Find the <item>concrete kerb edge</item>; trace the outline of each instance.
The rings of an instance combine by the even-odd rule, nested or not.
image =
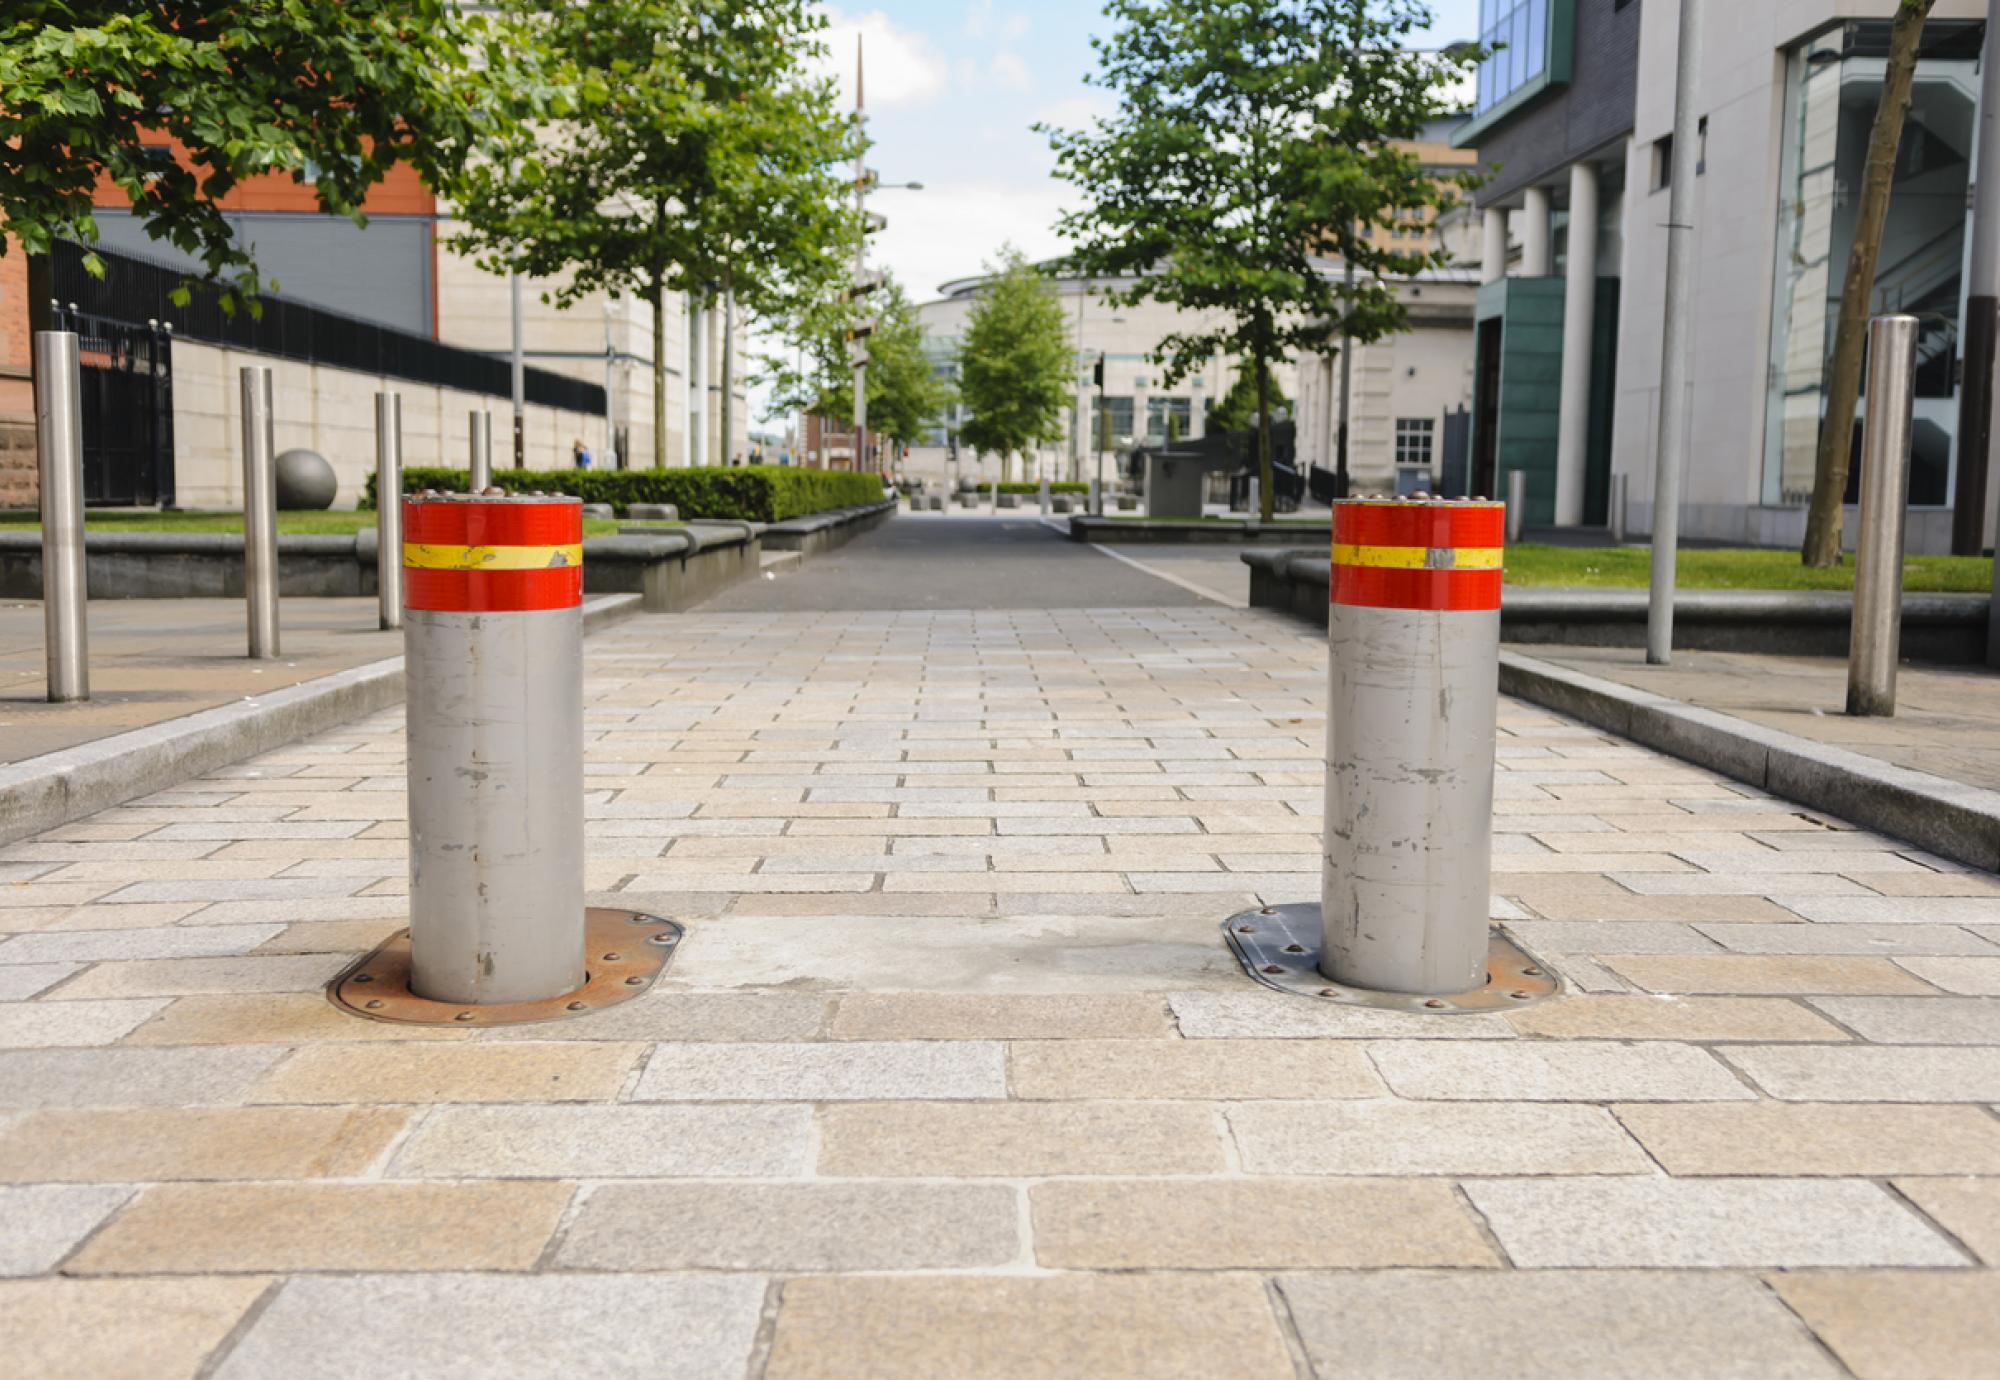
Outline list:
[[[1499,657],[1502,692],[1549,708],[1811,808],[1826,811],[1956,861],[1991,871],[2000,870],[2000,792],[1969,786],[1612,682],[1552,665],[1506,650]]]
[[[340,671],[247,700],[221,706],[0,767],[0,843],[15,841],[148,794],[167,789],[200,774],[285,745],[399,703],[404,697],[404,658],[397,656]],[[587,635],[641,610],[641,597],[633,593],[593,597],[583,606],[584,630]]]

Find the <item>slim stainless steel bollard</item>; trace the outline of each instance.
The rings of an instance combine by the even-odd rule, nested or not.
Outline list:
[[[581,504],[572,497],[425,495],[404,502],[405,621],[412,990],[428,999],[482,1005],[543,1000],[581,987],[586,980],[583,808]]]
[[[483,410],[474,410],[469,413],[469,492],[479,494],[492,485],[491,440],[491,415]]]
[[[1051,497],[1049,481],[1045,476],[1039,479],[1038,494],[1040,515],[1045,518],[1051,516]]]
[[[34,392],[39,456],[42,574],[47,664],[47,698],[51,703],[88,700],[87,575],[83,497],[79,338],[73,331],[38,331],[35,336]]]
[[[1504,509],[1491,501],[1371,500],[1335,501],[1328,629],[1330,658],[1319,971],[1332,982],[1388,992],[1450,994],[1481,987],[1486,978]]]
[[[1851,715],[1894,715],[1898,664],[1908,479],[1911,451],[1917,318],[1909,314],[1876,315],[1868,325],[1867,392],[1861,454],[1860,499],[1846,711]]]
[[[384,631],[402,627],[402,462],[400,393],[378,392],[375,396],[377,531],[378,543],[377,564],[379,625]]]
[[[1624,544],[1627,533],[1627,510],[1628,476],[1622,472],[1613,472],[1609,477],[1607,508],[1607,524],[1610,542],[1615,546]]]
[[[1517,469],[1507,472],[1507,495],[1505,509],[1505,539],[1510,544],[1518,544],[1521,540],[1525,529],[1526,509],[1526,471]]]
[[[280,634],[272,370],[267,366],[248,366],[241,368],[245,582],[248,623],[248,657],[269,660],[280,656]]]
[[[1103,503],[1101,487],[1098,479],[1094,478],[1089,481],[1088,500],[1088,512],[1095,517],[1103,513]]]

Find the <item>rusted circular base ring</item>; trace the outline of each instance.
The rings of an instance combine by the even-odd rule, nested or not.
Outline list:
[[[592,907],[585,914],[587,980],[576,990],[539,1001],[486,1005],[440,1002],[419,996],[410,990],[410,930],[402,929],[337,975],[325,988],[330,1002],[343,1013],[371,1020],[405,1024],[467,1028],[520,1024],[572,1018],[621,1003],[645,992],[667,967],[685,933],[679,923],[643,912]]]

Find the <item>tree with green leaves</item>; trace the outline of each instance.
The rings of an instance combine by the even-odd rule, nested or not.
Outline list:
[[[1049,130],[1060,174],[1082,191],[1084,204],[1060,221],[1078,270],[1099,275],[1136,274],[1135,286],[1109,295],[1122,305],[1151,300],[1222,319],[1214,328],[1185,327],[1162,340],[1154,356],[1173,383],[1221,353],[1249,360],[1253,381],[1265,383],[1270,363],[1306,350],[1324,350],[1344,334],[1363,344],[1398,330],[1406,317],[1389,280],[1447,264],[1444,252],[1377,246],[1367,231],[1396,224],[1399,212],[1452,205],[1456,194],[1396,142],[1419,138],[1426,121],[1449,108],[1449,88],[1468,74],[1477,51],[1420,52],[1408,42],[1430,15],[1416,0],[1109,0],[1110,37],[1093,39],[1100,67],[1090,81],[1117,96],[1117,111],[1080,131]],[[1262,518],[1273,517],[1269,387],[1256,405]],[[1329,252],[1358,270],[1350,287],[1329,271]]]
[[[666,410],[666,294],[681,291],[705,301],[730,292],[749,319],[786,320],[833,292],[857,228],[841,202],[840,163],[853,154],[853,122],[838,109],[836,83],[813,73],[826,20],[808,0],[499,0],[499,27],[522,44],[542,47],[577,99],[564,117],[498,145],[460,183],[457,212],[467,228],[455,239],[487,268],[553,280],[546,298],[562,306],[596,293],[639,297],[653,307],[654,466],[665,466]]]
[[[1207,411],[1206,430],[1209,434],[1246,430],[1258,423],[1259,396],[1263,397],[1273,411],[1287,407],[1288,401],[1278,384],[1269,363],[1262,366],[1263,377],[1259,379],[1252,368],[1240,369],[1224,395]]]
[[[1818,438],[1814,481],[1801,553],[1803,565],[1827,569],[1841,565],[1844,508],[1868,321],[1898,149],[1909,108],[1921,34],[1934,0],[1899,0],[1891,29],[1882,86],[1864,162],[1852,240],[1840,297],[1831,358],[1827,366],[1826,407]]]
[[[482,140],[501,134],[516,115],[562,94],[545,87],[534,65],[495,41],[491,25],[449,0],[343,0],[339,5],[257,0],[218,4],[181,0],[11,0],[0,15],[0,222],[29,255],[45,253],[58,238],[93,244],[99,236],[92,203],[100,176],[122,190],[147,233],[199,259],[210,277],[226,282],[225,309],[260,286],[254,263],[223,213],[222,200],[249,176],[282,172],[311,185],[323,210],[360,219],[363,198],[397,161],[412,165],[433,188],[448,184]],[[103,265],[91,254],[85,267],[100,274]]]
[[[870,428],[900,444],[909,444],[938,419],[954,398],[950,384],[937,376],[924,349],[923,333],[914,305],[900,284],[885,275],[883,285],[865,298],[876,323],[867,340],[867,417]],[[848,349],[849,333],[862,311],[854,301],[829,295],[804,319],[798,353],[792,360],[766,354],[760,362],[760,380],[771,389],[771,405],[778,411],[797,409],[851,424],[853,405],[852,367]]]
[[[959,348],[959,396],[971,414],[959,429],[960,439],[976,451],[1000,455],[1003,482],[1010,480],[1012,455],[1061,438],[1063,413],[1071,404],[1074,363],[1070,330],[1061,305],[1048,276],[1008,245],[978,290]]]

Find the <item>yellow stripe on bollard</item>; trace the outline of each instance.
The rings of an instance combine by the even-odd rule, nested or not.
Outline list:
[[[581,565],[583,557],[582,544],[539,546],[452,545],[404,543],[403,564],[406,568],[452,570],[529,570]]]
[[[1503,567],[1503,548],[1487,548],[1360,545],[1336,543],[1332,547],[1332,563],[1336,565],[1381,568],[1444,569],[1499,569]]]

